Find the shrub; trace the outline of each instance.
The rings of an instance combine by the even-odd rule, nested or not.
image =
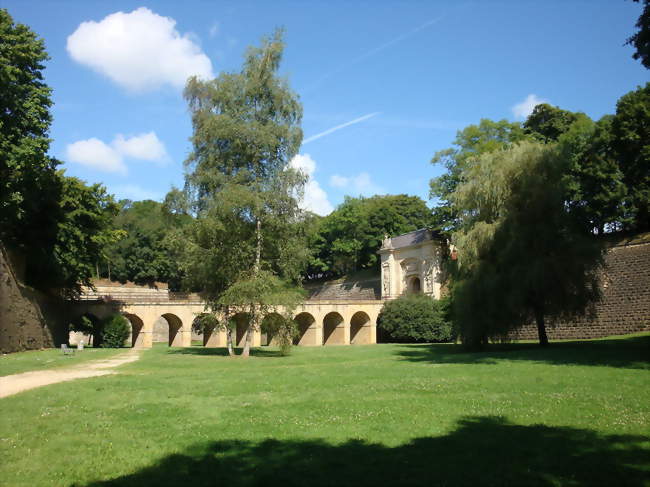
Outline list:
[[[106,348],[119,348],[123,346],[130,335],[130,327],[127,319],[123,316],[119,314],[116,314],[109,317],[104,321],[102,333],[101,347]]]
[[[394,300],[385,302],[378,318],[378,325],[390,341],[413,342],[435,342],[449,341],[452,336],[451,309],[449,298],[443,298],[439,300],[435,300],[427,296],[419,294],[409,294]]]

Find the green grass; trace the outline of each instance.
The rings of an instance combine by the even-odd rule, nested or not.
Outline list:
[[[275,349],[260,348],[249,361],[224,357],[222,349],[170,349],[160,345],[143,353],[142,360],[122,367],[119,375],[88,379],[45,387],[0,400],[0,485],[52,486],[285,485],[650,485],[650,334],[622,339],[558,343],[544,351],[533,344],[501,345],[479,354],[462,353],[453,345],[378,345],[351,347],[296,348],[290,357],[280,357]]]
[[[75,351],[74,355],[63,355],[60,349],[51,349],[39,351],[29,351],[0,355],[0,376],[15,374],[31,371],[55,368],[76,365],[91,360],[96,360],[106,358],[121,352],[126,351],[126,349],[100,349],[87,348],[79,352]]]

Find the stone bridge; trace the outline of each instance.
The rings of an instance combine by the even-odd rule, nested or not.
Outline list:
[[[137,348],[150,348],[154,342],[166,341],[170,346],[190,347],[193,340],[202,340],[205,347],[226,347],[226,331],[217,329],[198,335],[192,331],[192,324],[198,315],[206,313],[206,305],[198,295],[169,292],[165,289],[153,289],[142,287],[113,286],[96,286],[95,290],[86,289],[81,300],[75,304],[75,316],[83,315],[100,319],[116,312],[123,314],[130,322],[132,331],[131,344]],[[301,346],[376,344],[376,328],[377,318],[383,303],[374,293],[379,284],[379,279],[373,279],[372,286],[344,292],[321,288],[293,311],[293,317],[297,324],[299,333],[294,343]],[[233,317],[237,327],[234,336],[236,346],[243,346],[248,317],[246,313],[238,313]],[[253,335],[253,346],[273,344],[273,338],[256,329]],[[75,343],[82,337],[78,334],[71,334],[71,344]],[[88,344],[90,336],[83,339]],[[217,319],[224,319],[217,314]]]

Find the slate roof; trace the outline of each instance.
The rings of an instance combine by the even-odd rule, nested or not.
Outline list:
[[[433,240],[438,235],[428,229],[425,228],[390,238],[390,248],[396,249],[410,246],[418,244],[429,240]]]

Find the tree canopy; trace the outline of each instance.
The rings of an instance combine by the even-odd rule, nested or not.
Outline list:
[[[650,69],[650,0],[643,0],[643,10],[636,23],[638,31],[629,38],[626,43],[634,47],[635,51],[632,57],[638,60],[648,69]],[[633,0],[638,3],[641,0]]]

